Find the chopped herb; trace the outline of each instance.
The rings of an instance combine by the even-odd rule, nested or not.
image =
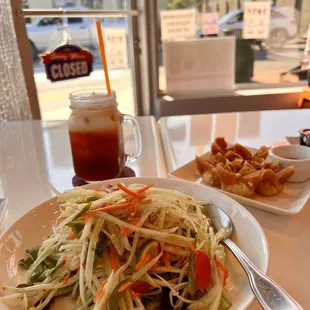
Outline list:
[[[57,262],[57,260],[55,260],[49,257],[47,257],[44,261],[44,262],[49,269],[54,268],[56,266]]]
[[[31,283],[28,284],[21,284],[17,285],[17,288],[24,288],[29,287],[34,285]]]
[[[19,265],[25,269],[28,270],[36,259],[37,259],[37,255],[40,248],[39,246],[36,246],[32,248],[26,250],[27,256],[25,259],[21,259],[19,262]]]
[[[119,292],[119,290],[121,287],[122,286],[129,281],[131,280],[127,279],[120,282],[114,289],[110,297],[109,304],[109,310],[118,310],[119,308],[118,306],[120,301],[124,294],[124,292]]]
[[[67,262],[64,260],[57,265],[53,268],[51,269],[46,269],[41,272],[36,279],[39,283],[40,282],[44,281],[47,277],[52,275],[53,274],[63,266]],[[38,267],[43,265],[43,269],[44,267],[44,265],[47,267],[45,264],[40,264]]]
[[[84,228],[85,224],[80,222],[75,222],[73,221],[65,225],[72,228],[72,232],[74,232],[77,236]]]
[[[196,289],[195,279],[194,275],[195,269],[194,263],[195,265],[195,254],[191,252],[191,253],[189,257],[189,265],[187,277],[188,277],[188,291],[190,295],[193,295],[195,293]]]
[[[65,265],[66,261],[64,260],[62,260],[59,264],[52,269],[49,275],[51,275],[55,273],[57,271],[63,266]]]
[[[90,197],[87,197],[84,201],[84,203],[87,203],[92,202],[98,200],[98,198],[94,196]]]
[[[100,256],[104,253],[103,252],[107,246],[109,241],[109,238],[102,232],[100,232],[97,245],[96,248],[96,256]]]
[[[25,259],[21,259],[19,262],[19,266],[20,266],[27,270],[30,268],[34,261],[31,257],[29,257]]]
[[[30,278],[30,282],[32,283],[41,282],[47,278],[44,276],[44,272],[47,270],[47,267],[43,261],[39,266],[36,267]]]
[[[33,247],[29,249],[26,250],[26,253],[30,255],[33,259],[34,260],[38,259],[37,258],[38,252],[40,248],[39,246],[34,246],[36,247]]]

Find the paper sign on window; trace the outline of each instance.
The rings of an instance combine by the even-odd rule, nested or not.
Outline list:
[[[160,12],[161,24],[161,40],[170,40],[180,38],[192,38],[196,36],[197,29],[196,22],[196,11],[192,9],[187,10],[168,10]]]
[[[202,33],[205,35],[212,35],[217,34],[219,33],[218,18],[218,13],[216,12],[212,13],[207,13],[201,14],[201,25]]]
[[[270,23],[271,3],[268,1],[262,1],[258,2],[257,1],[253,2],[244,2],[244,12],[243,35],[243,39],[266,39],[269,37],[270,27]]]
[[[128,64],[127,43],[126,30],[124,29],[110,28],[112,29],[104,29],[105,44],[106,56],[107,54],[108,68],[111,69],[117,69],[128,68]]]
[[[235,37],[231,36],[225,37],[211,38],[177,41],[165,41],[163,44],[163,61],[165,65],[166,77],[166,93],[171,96],[202,96],[214,94],[232,93],[234,88],[235,74]]]

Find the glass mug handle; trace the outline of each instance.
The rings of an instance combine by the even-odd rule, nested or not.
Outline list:
[[[134,117],[130,115],[124,114],[123,117],[123,122],[129,123],[133,125],[134,130],[135,144],[135,148],[136,150],[134,154],[130,155],[126,155],[126,162],[132,162],[136,160],[141,154],[142,148],[142,142],[140,129],[139,125],[137,121]]]

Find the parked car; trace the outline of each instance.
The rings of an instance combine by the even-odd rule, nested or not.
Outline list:
[[[282,8],[272,7],[271,12],[270,30],[270,34],[269,39],[266,40],[266,44],[271,48],[276,50],[280,50],[285,42],[290,39],[295,38],[297,34],[297,26],[296,19],[288,15]],[[242,8],[234,11],[230,12],[222,17],[219,21],[219,27],[222,34],[226,30],[238,30],[242,31],[243,27],[243,16],[244,12]]]
[[[89,48],[96,48],[98,45],[96,30],[95,19],[87,17],[67,17],[63,18],[57,17],[43,17],[36,20],[32,23],[26,25],[33,61],[37,58],[38,53],[48,50],[55,45],[65,43],[67,37],[70,38],[70,43],[77,43]],[[108,18],[100,19],[103,28],[117,28],[121,27],[126,28],[127,24],[127,21],[125,17],[110,17]],[[70,7],[70,10],[87,10],[87,7]]]

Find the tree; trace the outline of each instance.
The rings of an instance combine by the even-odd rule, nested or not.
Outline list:
[[[167,8],[170,9],[181,9],[193,7],[196,3],[196,0],[169,0],[168,5],[167,3]]]

